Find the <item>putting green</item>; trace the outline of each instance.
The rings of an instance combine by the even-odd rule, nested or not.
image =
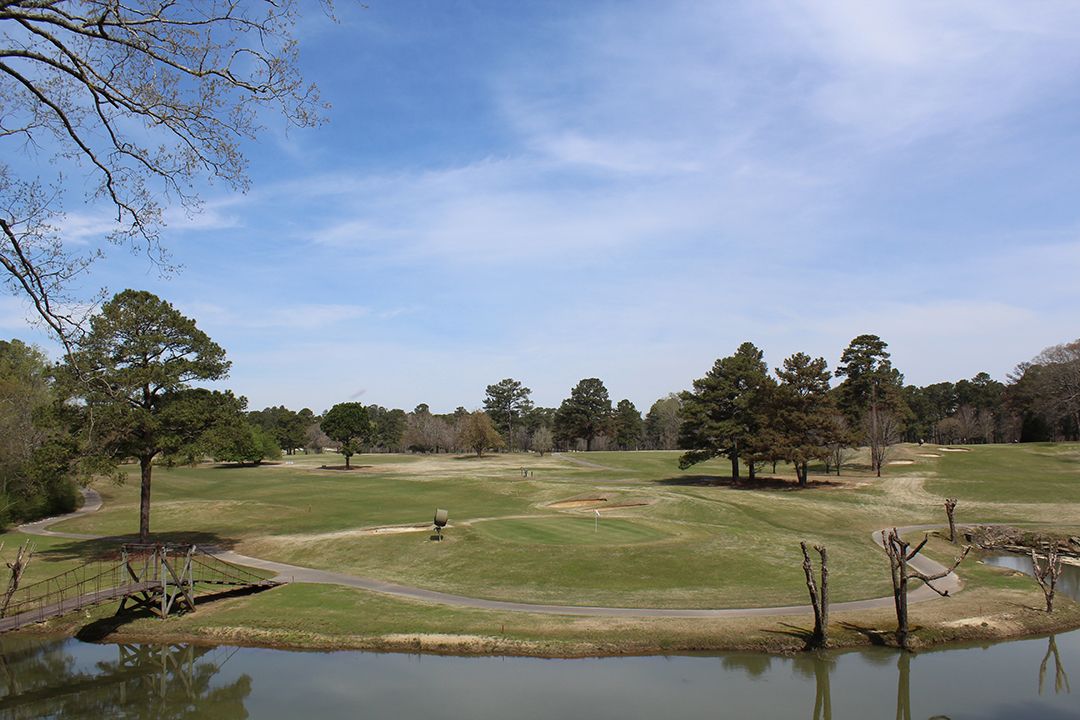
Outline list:
[[[476,531],[491,538],[506,542],[529,544],[564,545],[622,545],[658,541],[672,536],[651,526],[623,519],[601,517],[598,521],[594,518],[566,517],[554,517],[496,520],[475,524]]]

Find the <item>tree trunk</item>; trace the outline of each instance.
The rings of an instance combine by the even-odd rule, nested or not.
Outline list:
[[[736,443],[731,450],[730,458],[732,467],[732,480],[738,480],[740,476],[739,470],[738,447]]]
[[[796,472],[799,485],[804,488],[807,486],[808,476],[808,463],[804,462],[796,462],[795,465]]]
[[[871,391],[871,404],[870,408],[871,418],[871,454],[872,468],[876,473],[877,477],[881,477],[881,470],[880,457],[878,451],[878,445],[879,441],[878,432],[877,381],[872,384]]]
[[[800,543],[804,559],[803,564],[804,575],[815,617],[815,626],[810,642],[810,647],[817,648],[822,648],[827,645],[828,613],[828,585],[827,550],[822,546],[815,546],[815,550],[820,554],[821,562],[821,575],[820,592],[814,577],[812,565],[805,541]]]
[[[153,455],[145,455],[139,457],[141,476],[140,503],[140,525],[139,534],[141,543],[149,543],[150,521],[150,499],[152,464]]]
[[[350,469],[350,455],[348,454],[342,454],[344,455],[345,463],[345,469],[348,470]]]
[[[946,510],[949,527],[949,540],[952,544],[956,542],[955,513],[955,508],[957,504],[957,498],[947,498],[944,504]]]
[[[752,483],[756,478],[756,471],[755,462],[752,460],[747,463],[748,473],[748,478]]]
[[[899,580],[894,591],[894,597],[897,619],[897,631],[896,635],[898,643],[901,647],[906,649],[908,646],[909,625],[908,620],[908,579],[906,568],[902,568],[899,574]]]

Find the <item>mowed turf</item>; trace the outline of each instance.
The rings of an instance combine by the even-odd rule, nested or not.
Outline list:
[[[603,452],[539,457],[522,453],[479,458],[445,456],[356,456],[353,462],[362,468],[348,473],[320,467],[341,465],[340,456],[298,457],[277,465],[252,468],[197,467],[154,470],[152,529],[168,539],[190,536],[201,542],[225,543],[253,556],[471,596],[529,602],[644,607],[743,607],[800,604],[806,601],[799,540],[829,547],[832,598],[837,601],[884,596],[890,589],[886,557],[870,541],[870,532],[888,526],[945,521],[941,503],[947,494],[961,497],[962,522],[976,521],[1007,511],[1026,523],[1080,523],[1080,498],[1075,491],[1077,445],[1051,448],[1020,446],[978,448],[951,454],[913,446],[895,448],[911,465],[891,466],[880,480],[861,468],[845,469],[841,477],[811,474],[811,488],[798,490],[789,468],[780,465],[775,478],[758,485],[729,485],[730,464],[722,459],[679,471],[676,452]],[[134,476],[125,486],[101,485],[105,506],[100,512],[57,527],[78,533],[131,534],[138,528],[138,482]],[[1061,495],[1060,502],[1046,508],[1008,505],[1009,487],[1031,477],[1047,484],[1029,497]],[[428,524],[437,506],[450,510],[445,542],[431,542],[428,532],[386,526]],[[607,508],[597,524],[588,501]],[[979,478],[997,472],[984,488]]]
[[[476,524],[477,531],[482,535],[496,540],[531,545],[619,545],[654,541],[670,537],[669,534],[643,524],[620,519],[606,518],[546,517],[540,518],[497,520]]]
[[[927,490],[943,495],[960,497],[969,500],[1008,503],[1080,503],[1080,446],[1074,443],[1052,444],[1040,444],[964,446],[960,452],[945,450],[938,461],[937,477],[927,483]]]

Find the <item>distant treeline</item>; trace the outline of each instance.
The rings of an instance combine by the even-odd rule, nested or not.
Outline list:
[[[844,378],[816,389],[827,401],[815,410],[836,416],[832,422],[845,424],[851,445],[871,445],[860,425],[867,420],[869,402],[875,402],[877,420],[889,427],[877,429],[883,440],[943,443],[1028,442],[1080,439],[1080,340],[1046,349],[1030,361],[1019,364],[1004,383],[993,379],[984,372],[967,379],[924,386],[904,385],[902,373],[891,365],[885,343],[875,335],[857,337],[843,354],[837,371],[830,372],[825,361],[796,353],[796,363],[812,363],[823,378]],[[516,450],[576,450],[695,449],[696,442],[686,424],[687,406],[712,402],[718,407],[704,409],[717,423],[725,413],[732,415],[739,404],[760,414],[784,412],[775,396],[754,389],[776,383],[761,360],[761,352],[746,342],[734,355],[719,359],[710,371],[714,383],[730,378],[733,385],[722,397],[704,398],[698,386],[711,380],[709,374],[695,382],[695,390],[674,392],[654,401],[644,416],[628,398],[613,403],[602,380],[588,377],[577,384],[559,407],[539,407],[531,401],[531,389],[510,377],[488,386],[481,406],[500,436],[502,448]],[[377,452],[462,452],[473,449],[462,442],[462,426],[471,413],[464,405],[449,413],[433,413],[425,403],[410,411],[367,405],[371,428],[364,449]],[[278,407],[250,413],[248,418],[273,435],[287,454],[295,449],[318,450],[338,446],[320,430],[320,418],[307,409],[297,412]],[[774,433],[764,418],[746,418],[743,425]],[[809,367],[786,371],[808,373]]]
[[[870,447],[872,468],[879,471],[890,445],[901,440],[952,444],[1080,440],[1080,340],[1048,348],[1015,369],[1003,383],[982,372],[969,379],[918,386],[904,384],[902,372],[892,366],[885,342],[872,334],[853,339],[833,371],[823,359],[795,353],[771,373],[753,343],[743,343],[732,355],[720,358],[691,388],[659,397],[643,415],[628,398],[613,403],[601,378],[583,378],[557,408],[534,405],[529,387],[510,377],[488,386],[479,411],[460,406],[451,413],[434,413],[423,403],[410,411],[342,402],[334,423],[306,408],[296,412],[281,405],[247,413],[242,396],[191,390],[176,393],[171,408],[185,418],[199,405],[199,421],[181,437],[165,437],[154,457],[156,462],[183,463],[208,458],[219,461],[256,463],[285,454],[333,449],[343,451],[441,453],[508,449],[512,451],[683,449],[682,466],[717,456],[729,458],[736,476],[741,462],[751,475],[764,464],[792,461],[803,482],[809,462],[820,462],[826,472],[840,468],[852,447]],[[89,415],[85,389],[72,391],[71,367],[50,364],[41,351],[14,340],[0,343],[0,526],[75,508],[79,482],[130,457],[121,445],[86,452],[87,439],[100,440],[106,414]]]

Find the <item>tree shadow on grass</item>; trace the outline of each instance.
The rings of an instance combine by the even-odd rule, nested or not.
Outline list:
[[[93,621],[81,627],[75,634],[76,639],[85,642],[107,642],[111,635],[125,625],[136,620],[160,617],[146,608],[136,606],[119,613]],[[232,598],[243,597],[272,589],[272,585],[230,588],[203,593],[196,593],[195,600],[196,609],[205,603]]]
[[[895,631],[888,631],[867,627],[849,622],[841,622],[839,626],[864,636],[873,646],[884,647],[896,647],[896,635]],[[912,627],[910,632],[914,632],[916,628]]]
[[[262,461],[257,463],[253,462],[238,462],[234,463],[230,462],[214,463],[210,469],[216,470],[247,469],[261,467],[273,467],[283,465],[283,462],[271,461]]]
[[[373,468],[375,466],[369,465],[351,465],[347,467],[344,465],[321,465],[316,469],[321,470],[351,472]]]
[[[80,560],[87,562],[119,558],[122,544],[139,544],[138,534],[128,534],[87,540],[72,540],[35,551],[35,554],[44,560],[63,561]],[[152,533],[150,543],[186,545],[193,544],[205,550],[228,550],[234,548],[240,541],[213,533],[195,531],[181,532]]]
[[[840,485],[830,480],[810,480],[805,487],[800,486],[796,481],[784,478],[766,477],[759,477],[752,480],[741,478],[737,480],[727,477],[700,475],[684,475],[655,480],[656,484],[672,486],[724,487],[735,490],[797,491],[833,487]]]
[[[808,629],[788,623],[780,623],[780,627],[787,628],[782,630],[766,629],[765,632],[769,634],[777,635],[794,638],[801,641],[804,645],[803,650],[809,650],[816,649],[812,647],[813,633],[813,628]]]

